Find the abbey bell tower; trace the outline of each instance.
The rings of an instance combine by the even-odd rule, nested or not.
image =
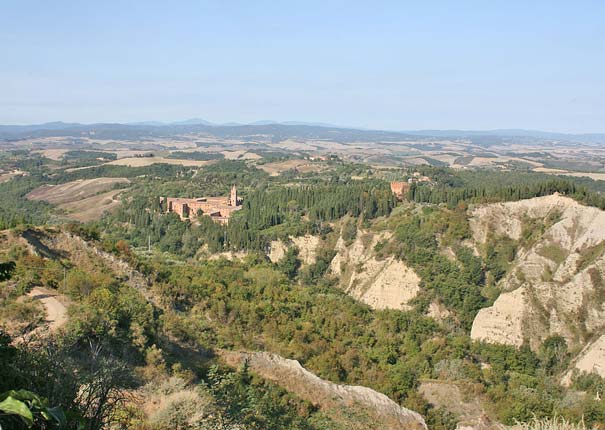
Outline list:
[[[230,194],[229,205],[232,206],[238,206],[239,201],[237,191],[237,189],[235,185],[233,185],[231,189]]]

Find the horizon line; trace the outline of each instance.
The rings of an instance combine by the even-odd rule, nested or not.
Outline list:
[[[111,125],[162,127],[167,126],[188,126],[199,125],[213,127],[263,126],[264,125],[306,126],[317,127],[347,129],[365,131],[379,131],[399,133],[426,133],[430,132],[485,133],[512,132],[523,132],[557,134],[564,135],[593,135],[605,134],[605,131],[557,131],[535,128],[504,127],[484,129],[480,128],[416,128],[408,129],[376,128],[364,126],[341,125],[328,123],[320,121],[279,120],[257,120],[249,122],[239,122],[235,121],[219,122],[208,121],[202,118],[189,118],[191,119],[169,121],[153,120],[129,121],[112,121],[90,122],[69,121],[59,120],[29,123],[0,123],[0,127],[40,127],[53,124],[60,124],[78,126]]]

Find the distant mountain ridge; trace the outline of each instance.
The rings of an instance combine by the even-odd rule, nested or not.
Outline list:
[[[319,122],[259,120],[249,124],[231,123],[220,124],[210,122],[201,118],[193,118],[174,122],[148,121],[126,123],[95,123],[91,124],[71,123],[58,121],[39,124],[21,125],[0,125],[0,139],[8,140],[40,137],[81,136],[94,135],[100,138],[104,137],[112,139],[142,139],[146,137],[162,137],[182,133],[203,133],[220,137],[241,137],[257,134],[267,134],[282,138],[317,138],[348,142],[365,140],[374,141],[414,140],[435,138],[448,139],[467,139],[476,144],[488,146],[495,143],[521,142],[540,140],[576,142],[590,144],[605,144],[605,133],[570,134],[535,130],[513,129],[478,130],[412,130],[390,131],[338,126]]]
[[[605,133],[565,133],[536,130],[518,129],[495,129],[493,130],[404,130],[403,133],[422,136],[445,137],[461,137],[484,136],[517,137],[531,137],[545,139],[568,139],[571,137],[584,137],[595,136],[605,137]]]

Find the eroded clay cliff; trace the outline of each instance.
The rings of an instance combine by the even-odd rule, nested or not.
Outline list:
[[[480,311],[474,321],[471,333],[473,339],[519,346],[526,340],[536,349],[546,337],[557,334],[563,336],[571,347],[583,346],[594,336],[605,331],[605,283],[603,279],[605,268],[605,212],[596,208],[584,206],[569,198],[558,195],[552,195],[521,201],[485,205],[475,208],[471,215],[471,226],[474,240],[479,248],[483,245],[490,234],[520,240],[525,227],[541,229],[536,239],[520,247],[511,268],[497,286],[502,292],[493,305]]]
[[[409,309],[408,303],[418,295],[420,279],[416,273],[403,262],[392,257],[378,258],[374,249],[378,242],[387,240],[391,237],[388,232],[378,233],[359,231],[354,241],[347,245],[341,236],[337,241],[335,249],[337,253],[330,264],[330,273],[339,279],[339,286],[352,296],[375,309],[394,309],[405,310]]]
[[[346,416],[349,420],[353,418],[363,424],[363,428],[381,430],[412,430],[427,429],[425,422],[420,414],[400,406],[385,395],[363,386],[353,386],[336,384],[322,379],[302,367],[298,361],[284,358],[276,354],[264,352],[246,352],[222,351],[221,356],[226,363],[236,368],[246,362],[250,370],[271,381],[328,412],[333,417]]]

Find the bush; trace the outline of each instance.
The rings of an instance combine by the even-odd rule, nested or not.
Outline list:
[[[151,416],[151,422],[156,425],[158,429],[172,429],[176,430],[203,429],[209,428],[206,417],[209,415],[211,408],[211,401],[208,397],[200,395],[200,392],[189,389],[178,391],[168,395],[162,403],[160,409]]]
[[[518,423],[518,428],[521,430],[587,430],[584,422],[575,423],[564,419],[559,417],[540,419],[535,418],[528,422],[524,423]]]

